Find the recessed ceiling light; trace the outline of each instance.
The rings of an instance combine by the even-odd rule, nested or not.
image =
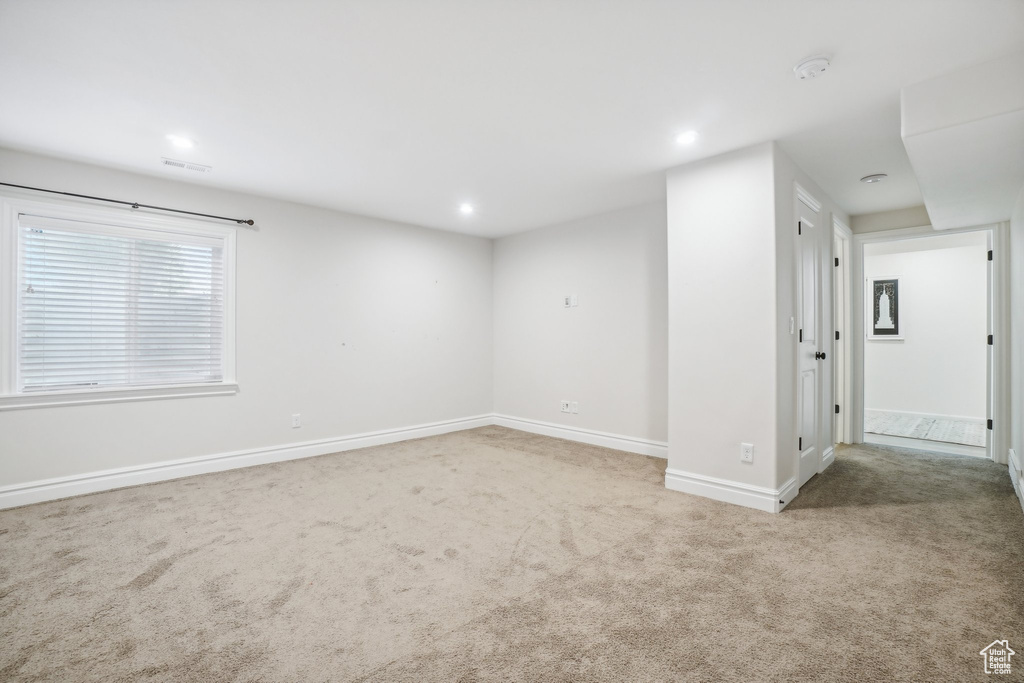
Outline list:
[[[686,145],[694,143],[698,137],[698,133],[692,130],[691,131],[687,131],[678,135],[675,141],[679,144],[684,144]]]
[[[470,215],[474,213],[474,208],[471,204],[467,203],[462,203],[459,207],[459,212],[464,215]]]
[[[887,178],[887,174],[883,173],[876,173],[878,174],[873,174],[862,177],[859,181],[866,183],[876,183],[881,181],[886,178]]]
[[[175,135],[166,135],[167,139],[176,147],[184,149],[190,149],[194,147],[194,142],[190,139],[186,137]]]

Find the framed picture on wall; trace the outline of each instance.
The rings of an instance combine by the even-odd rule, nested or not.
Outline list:
[[[900,299],[900,279],[896,277],[875,277],[867,279],[866,294],[865,301],[869,304],[866,308],[867,318],[865,325],[868,339],[877,340],[904,340],[904,335],[902,321],[902,305]]]
[[[881,340],[903,340],[902,309],[899,293],[899,278],[868,278],[864,300],[869,303],[866,307],[867,318],[864,324],[868,339]]]

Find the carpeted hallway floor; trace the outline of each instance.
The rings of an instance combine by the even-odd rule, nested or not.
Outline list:
[[[1024,653],[1024,518],[1004,467],[970,457],[938,456],[873,447],[843,448],[830,470],[812,480],[783,514],[773,515],[668,491],[662,486],[665,461],[491,427],[398,444],[109,492],[0,512],[0,680],[338,681],[575,680],[630,681],[983,681],[981,649],[998,637]]]

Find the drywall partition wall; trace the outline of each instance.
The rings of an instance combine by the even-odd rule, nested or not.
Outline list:
[[[667,432],[667,278],[665,205],[661,203],[627,209],[499,239],[494,245],[494,353],[495,413],[541,425],[510,421],[509,425],[527,429],[548,426],[627,437],[627,443],[604,442],[618,447],[663,456]],[[560,402],[569,400],[579,412],[564,413]],[[585,440],[587,434],[552,432]],[[575,305],[564,307],[565,296],[575,297]]]
[[[972,65],[901,89],[901,136],[934,227],[940,230],[1007,221],[1011,214],[1024,179],[1024,87],[1024,50],[990,62]]]
[[[988,235],[984,232],[969,232],[893,242],[871,243],[864,245],[864,278],[899,277],[899,319],[903,340],[865,340],[864,363],[864,397],[865,409],[985,420],[987,404],[987,265]]]
[[[796,315],[796,184],[820,203],[818,237],[821,260],[820,314],[823,351],[831,350],[831,249],[833,216],[843,222],[849,219],[772,141],[671,170],[667,174],[669,282],[669,460],[666,487],[775,512],[790,502],[797,491],[796,394],[796,337],[790,322]],[[824,457],[820,469],[831,463],[831,363],[831,357],[821,364],[819,452]],[[740,454],[742,443],[754,445],[753,462],[741,462]]]
[[[777,428],[776,243],[773,143],[766,143],[673,169],[667,173],[669,346],[668,420],[668,487],[714,496],[713,486],[726,489],[721,498],[744,504],[743,488],[771,503],[767,493],[776,489]],[[740,462],[740,443],[754,444],[753,463]]]
[[[818,449],[824,459],[823,467],[827,467],[834,457],[833,414],[833,358],[831,341],[834,337],[832,284],[833,244],[833,218],[845,224],[850,219],[827,194],[777,146],[773,144],[776,244],[776,330],[778,386],[777,401],[777,448],[780,455],[776,463],[776,487],[783,491],[796,476],[798,444],[796,440],[797,368],[797,348],[795,336],[790,329],[790,319],[796,317],[796,253],[798,236],[796,222],[796,184],[820,204],[819,218],[820,224],[816,232],[821,265],[821,276],[819,293],[821,350],[827,356],[820,364],[821,375]]]
[[[1010,246],[1011,254],[1010,277],[1010,342],[1011,346],[1010,419],[1010,449],[1015,457],[1009,458],[1009,466],[1019,498],[1024,507],[1024,188],[1022,188],[1016,202],[1010,223]]]
[[[115,468],[131,468],[171,460],[335,439],[345,436],[460,419],[492,413],[492,241],[394,223],[27,154],[0,150],[3,181],[226,215],[256,218],[256,229],[239,229],[237,249],[237,395],[123,403],[0,411],[0,487]],[[302,414],[302,428],[291,429],[290,415]]]

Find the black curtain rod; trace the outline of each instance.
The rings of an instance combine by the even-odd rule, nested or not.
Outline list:
[[[52,190],[1,182],[0,185],[73,197],[129,206],[134,209],[143,208],[189,215],[234,222],[240,225],[254,225],[254,219],[238,219],[195,212],[162,207],[93,196]]]

